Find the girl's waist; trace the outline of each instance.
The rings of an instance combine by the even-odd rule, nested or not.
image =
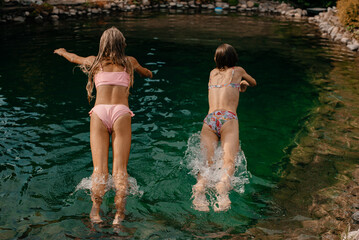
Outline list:
[[[225,111],[230,112],[236,115],[237,115],[236,110],[237,109],[231,108],[210,108],[208,112],[208,114],[219,111]]]
[[[105,99],[96,99],[96,101],[94,105],[94,106],[99,105],[123,105],[129,107],[128,100],[114,99],[107,100]]]

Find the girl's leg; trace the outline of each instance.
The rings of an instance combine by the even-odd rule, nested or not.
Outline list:
[[[223,151],[223,158],[222,156],[223,163],[222,168],[223,172],[221,178],[219,182],[216,186],[216,188],[218,195],[218,205],[215,211],[219,211],[228,210],[231,203],[229,199],[228,193],[231,188],[231,177],[233,176],[235,168],[235,160],[238,153],[239,145],[239,128],[237,120],[230,120],[224,124],[221,130],[221,144]]]
[[[124,215],[126,200],[126,196],[128,185],[128,181],[127,166],[130,152],[131,142],[131,118],[130,114],[126,114],[115,121],[113,128],[112,138],[113,156],[113,179],[116,192],[115,200],[116,212],[115,218],[113,224],[118,224],[124,219],[125,215]]]
[[[107,182],[108,176],[108,161],[109,139],[109,134],[107,129],[104,125],[101,120],[96,114],[92,114],[90,124],[90,140],[92,156],[94,168],[92,178],[91,198],[93,202],[92,211],[91,209],[90,217],[93,222],[102,222],[99,212],[103,197],[106,191]]]
[[[208,165],[212,165],[213,163],[213,157],[215,149],[218,143],[218,139],[217,135],[213,132],[209,126],[205,124],[204,123],[202,128],[201,135],[201,148],[202,154],[207,161],[208,161]],[[193,203],[196,210],[203,211],[209,211],[208,203],[206,199],[205,193],[206,183],[206,179],[199,173],[197,177],[197,182],[193,187]]]

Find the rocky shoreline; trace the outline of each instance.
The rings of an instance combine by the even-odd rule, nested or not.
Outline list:
[[[44,3],[40,0],[35,0],[30,4],[26,4],[17,2],[16,6],[3,7],[0,21],[3,23],[10,22],[23,22],[29,20],[34,20],[38,22],[49,20],[55,21],[70,17],[75,17],[99,15],[108,15],[120,12],[139,11],[162,9],[169,9],[186,10],[190,9],[201,10],[208,10],[218,12],[224,11],[243,12],[253,12],[279,14],[295,18],[299,18],[307,16],[307,11],[299,8],[295,8],[287,4],[264,0],[256,1],[251,1],[239,0],[237,5],[231,5],[228,3],[217,0],[212,4],[203,3],[200,1],[189,0],[191,1],[182,1],[172,0],[157,4],[153,4],[148,0],[144,0],[140,3],[135,4],[131,1],[123,0],[91,1],[79,0],[72,0],[68,1],[60,0],[49,0]],[[27,0],[31,2],[33,0]]]
[[[349,32],[342,24],[341,25],[337,16],[337,11],[336,6],[332,8],[328,8],[326,12],[322,12],[314,17],[309,17],[308,19],[309,21],[318,25],[324,36],[330,37],[334,41],[340,42],[346,45],[349,50],[355,51],[359,51],[359,43],[357,39],[359,39],[359,30],[357,30],[353,33]]]
[[[359,30],[353,33],[349,32],[345,27],[340,24],[336,15],[337,11],[335,7],[326,9],[311,9],[312,14],[318,14],[313,17],[308,17],[307,10],[296,8],[288,4],[267,0],[239,0],[235,6],[221,0],[216,0],[212,3],[208,4],[198,0],[180,1],[174,0],[170,0],[155,4],[149,0],[143,0],[139,2],[134,2],[126,0],[109,0],[99,1],[77,0],[49,0],[44,3],[42,0],[5,0],[5,5],[0,8],[0,24],[12,23],[33,22],[40,24],[46,21],[51,21],[55,23],[67,18],[72,18],[91,17],[105,15],[112,15],[124,12],[134,12],[164,10],[195,13],[198,12],[215,12],[219,13],[224,12],[252,13],[281,15],[289,19],[306,19],[310,22],[318,25],[324,36],[328,36],[332,39],[346,45],[351,51],[359,51]]]

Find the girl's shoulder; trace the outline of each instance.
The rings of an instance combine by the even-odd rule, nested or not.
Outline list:
[[[235,69],[237,71],[243,72],[245,70],[243,68],[239,66],[236,66],[232,68]]]
[[[244,75],[246,72],[247,71],[243,70],[245,69],[239,66],[236,66],[232,69],[234,69],[234,73],[237,75],[238,74],[240,76]]]
[[[209,75],[210,79],[219,74],[220,70],[217,68],[215,68],[210,71],[210,77]]]

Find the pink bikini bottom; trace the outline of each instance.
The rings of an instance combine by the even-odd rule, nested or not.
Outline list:
[[[94,106],[89,113],[91,117],[92,112],[93,113],[94,113],[101,119],[103,123],[107,128],[110,134],[112,133],[112,128],[114,123],[119,117],[123,116],[128,113],[133,117],[134,115],[132,111],[126,106],[121,104],[111,105],[104,104],[101,104]]]

